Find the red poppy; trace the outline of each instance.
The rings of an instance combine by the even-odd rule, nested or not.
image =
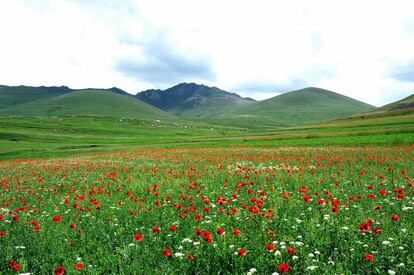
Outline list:
[[[178,228],[176,226],[172,225],[169,226],[169,227],[171,231],[174,231]]]
[[[193,260],[193,256],[191,254],[187,254],[187,258],[190,260]]]
[[[397,221],[401,220],[399,219],[401,218],[397,215],[393,214],[390,216],[392,220]]]
[[[370,223],[366,222],[368,223],[362,223],[359,225],[360,231],[360,232],[364,232],[370,230],[371,226],[370,228]]]
[[[266,250],[267,248],[270,252],[271,251],[275,249],[275,246],[272,244],[270,243],[266,245]]]
[[[4,236],[8,233],[6,231],[0,231],[0,236]]]
[[[156,233],[157,233],[161,230],[160,229],[158,226],[154,226],[153,228],[152,226],[152,231]]]
[[[53,222],[61,222],[62,220],[61,216],[54,216],[53,218]]]
[[[18,222],[19,221],[19,217],[17,216],[13,216],[12,218],[14,222]]]
[[[141,234],[134,234],[133,237],[134,240],[141,241],[143,240],[143,235]]]
[[[236,228],[235,227],[232,231],[234,235],[238,236],[239,234],[240,236],[240,231]]]
[[[74,269],[77,270],[82,270],[84,268],[84,264],[81,262],[77,262],[75,265]]]
[[[367,262],[368,261],[372,262],[374,258],[375,257],[371,254],[367,253],[364,254],[364,258]]]
[[[382,233],[382,229],[378,227],[374,228],[372,230],[374,234],[381,234]]]
[[[20,264],[16,264],[12,266],[11,265],[11,269],[15,271],[20,270],[21,266]]]
[[[289,264],[283,263],[281,264],[279,264],[278,267],[278,271],[282,273],[286,273],[288,272],[290,267]]]
[[[305,195],[304,197],[303,195],[303,199],[305,202],[309,202],[311,199],[311,197],[309,195]]]
[[[71,223],[70,226],[70,228],[75,229],[76,227],[77,226],[73,223]]]
[[[54,274],[57,275],[63,275],[65,274],[65,270],[63,266],[57,266],[54,270]]]
[[[238,255],[241,256],[245,256],[246,255],[246,251],[242,248],[239,248],[238,251]]]
[[[171,255],[171,253],[169,249],[167,248],[166,247],[163,251],[163,255],[167,257]]]
[[[296,253],[296,249],[292,248],[293,247],[289,247],[287,248],[286,249],[287,253],[291,254],[295,254]]]
[[[222,235],[224,232],[225,231],[221,228],[218,228],[217,231],[216,231],[218,235]]]

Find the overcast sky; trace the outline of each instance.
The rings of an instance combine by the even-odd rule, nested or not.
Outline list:
[[[324,1],[230,0],[147,1],[109,0],[94,1],[82,0],[2,0],[0,4],[0,85],[64,85],[74,88],[96,87],[105,88],[116,86],[133,94],[149,88],[167,88],[180,82],[193,82],[216,86],[225,90],[258,99],[268,98],[281,93],[309,86],[322,87],[379,106],[404,97],[414,93],[414,1],[340,1],[328,0]]]

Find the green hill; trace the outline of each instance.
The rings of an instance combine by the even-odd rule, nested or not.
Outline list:
[[[414,108],[414,94],[411,95],[401,100],[385,105],[375,110],[376,111],[390,111],[404,109]]]
[[[216,87],[210,87],[193,83],[181,83],[166,90],[149,90],[138,93],[135,97],[141,100],[166,111],[173,113],[180,117],[189,119],[196,118],[207,118],[225,112],[230,107],[250,104],[255,100],[248,98],[243,98],[236,94],[227,92]]]
[[[367,111],[376,107],[327,90],[310,87],[282,94],[269,99],[230,109],[226,113],[215,116],[211,118],[211,122],[222,123],[230,123],[235,126],[239,126],[261,128],[280,126],[280,127],[321,121]]]
[[[127,117],[151,119],[166,119],[175,118],[175,116],[158,109],[137,99],[106,90],[99,90],[87,89],[85,90],[78,90],[65,94],[46,98],[12,106],[0,109],[0,115],[29,116],[38,116],[42,117],[51,116],[74,115],[100,116],[113,117]]]
[[[24,86],[10,86],[0,85],[0,109],[14,105],[20,104],[36,100],[48,98],[57,96],[72,92],[72,90],[66,86],[56,87],[48,87],[42,86],[38,87]]]

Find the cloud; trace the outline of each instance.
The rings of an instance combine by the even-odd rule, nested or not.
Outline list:
[[[273,83],[259,82],[251,82],[232,87],[228,89],[235,92],[242,92],[245,94],[250,92],[257,93],[272,93],[270,94],[278,93],[278,94],[287,92],[299,89],[308,86],[308,82],[303,79],[290,79],[286,81],[277,83]]]
[[[215,77],[215,73],[213,69],[213,65],[207,57],[190,51],[186,51],[174,45],[174,41],[170,40],[167,34],[160,32],[159,35],[155,35],[151,39],[142,41],[130,41],[129,39],[123,40],[128,46],[133,48],[134,53],[122,57],[116,63],[115,68],[124,75],[139,81],[151,82],[154,86],[168,84],[172,84],[183,81],[214,81]]]

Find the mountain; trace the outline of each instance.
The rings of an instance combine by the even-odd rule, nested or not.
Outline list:
[[[84,90],[75,90],[61,95],[48,97],[20,104],[14,105],[0,109],[0,115],[27,116],[49,116],[72,115],[86,115],[112,117],[128,117],[152,119],[171,119],[176,117],[170,114],[132,97],[122,95],[109,89],[100,90],[96,89],[86,89]]]
[[[343,95],[319,88],[310,87],[303,89],[282,94],[269,99],[234,108],[225,113],[214,116],[211,120],[221,123],[227,123],[231,122],[233,125],[244,126],[263,127],[286,126],[314,122],[331,119],[337,117],[345,116],[370,110],[375,107]]]
[[[407,109],[414,108],[414,94],[411,95],[401,100],[385,105],[375,110],[376,111],[390,111]]]
[[[42,86],[38,87],[24,86],[10,86],[0,85],[0,108],[3,108],[36,100],[62,95],[73,91],[71,89],[65,86],[57,87],[48,87]]]
[[[141,100],[159,108],[177,115],[184,118],[204,118],[209,117],[223,113],[229,108],[233,108],[234,106],[247,105],[255,101],[249,98],[243,98],[234,93],[230,93],[215,87],[210,87],[193,83],[181,83],[165,90],[148,90],[138,93],[135,97]]]

